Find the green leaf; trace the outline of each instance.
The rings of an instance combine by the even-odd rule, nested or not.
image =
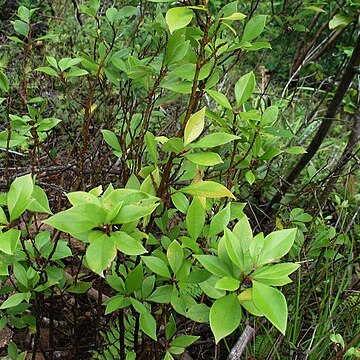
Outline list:
[[[241,106],[243,104],[249,99],[253,92],[255,87],[255,76],[253,72],[254,71],[252,71],[247,74],[243,76],[236,82],[234,91],[237,104],[237,106]]]
[[[39,123],[36,129],[37,131],[38,132],[49,131],[59,123],[62,121],[60,119],[52,118],[47,118],[45,119],[44,119],[40,122]]]
[[[227,277],[229,276],[219,279],[215,285],[215,288],[222,290],[231,291],[235,291],[239,288],[240,284],[240,281],[231,277]]]
[[[140,316],[140,329],[146,334],[154,340],[156,341],[157,340],[156,327],[156,321],[149,311],[145,313],[141,313]]]
[[[1,251],[9,255],[13,255],[15,252],[20,239],[21,231],[16,229],[10,229],[4,233],[0,233],[0,251]]]
[[[83,294],[87,292],[91,287],[92,286],[92,282],[79,282],[71,286],[67,289],[68,292],[78,294]]]
[[[206,90],[206,91],[216,102],[222,106],[227,109],[232,110],[232,108],[226,96],[223,94],[217,91],[213,90]]]
[[[228,224],[230,220],[231,213],[230,202],[225,208],[220,211],[212,218],[208,235],[208,237],[212,237],[221,233]]]
[[[141,288],[143,281],[143,267],[141,263],[133,269],[127,276],[125,280],[126,292],[128,294],[130,294]]]
[[[237,223],[233,228],[233,232],[237,238],[238,238],[242,248],[244,255],[249,249],[250,243],[253,237],[252,230],[248,219],[246,215],[244,215]]]
[[[120,144],[116,135],[112,131],[103,129],[101,131],[105,141],[111,148],[121,153],[122,153],[122,150]]]
[[[170,33],[173,33],[175,30],[183,28],[187,26],[191,21],[193,17],[193,12],[189,9],[185,7],[176,7],[168,10],[165,17],[167,25],[169,26]]]
[[[292,154],[297,155],[306,153],[307,151],[303,148],[300,146],[295,146],[288,148],[283,151],[290,154]]]
[[[234,140],[240,139],[240,137],[232,134],[230,134],[223,132],[217,132],[207,135],[194,144],[194,148],[210,148],[226,144]]]
[[[46,74],[51,76],[58,77],[57,70],[56,72],[53,68],[47,67],[39,67],[35,69],[35,70]]]
[[[202,231],[204,226],[206,213],[202,203],[201,202],[196,196],[193,200],[187,211],[186,218],[186,225],[188,232],[192,239],[196,240],[198,238]]]
[[[83,233],[96,227],[103,225],[106,217],[106,213],[104,209],[98,205],[91,203],[82,203],[71,208],[65,211],[58,213],[42,222],[55,228],[68,233],[75,234]]]
[[[200,338],[200,336],[182,335],[180,335],[170,342],[170,346],[180,347],[185,348],[191,345],[195,342]]]
[[[145,135],[145,141],[147,150],[154,161],[155,164],[157,164],[159,155],[158,154],[157,147],[157,143],[155,139],[155,137],[151,132],[147,131]]]
[[[244,270],[244,254],[243,250],[241,246],[241,240],[235,236],[233,232],[231,232],[228,228],[224,228],[224,232],[225,242],[226,251],[230,259],[239,269]]]
[[[143,254],[147,252],[147,251],[141,243],[137,240],[125,232],[121,231],[118,231],[111,233],[111,237],[116,245],[119,251],[127,255],[134,256]]]
[[[152,301],[157,303],[161,303],[168,304],[171,302],[171,298],[173,293],[173,286],[169,285],[162,285],[164,286],[157,287],[154,291],[147,299],[147,301]]]
[[[350,16],[344,13],[339,13],[341,14],[336,14],[329,22],[329,29],[342,28],[344,28],[350,24],[354,19]]]
[[[265,15],[259,15],[251,18],[247,23],[245,27],[242,39],[242,41],[246,41],[249,42],[259,36],[263,31],[265,27],[266,23],[267,16]]]
[[[251,185],[255,182],[256,178],[256,177],[253,171],[252,170],[248,170],[245,175],[245,178],[250,185]]]
[[[106,16],[108,20],[112,23],[116,21],[117,20],[118,12],[116,8],[112,7],[111,7],[106,10]]]
[[[173,203],[177,210],[178,210],[184,214],[186,214],[187,210],[189,206],[189,202],[185,195],[183,193],[179,192],[176,192],[171,195],[171,199]]]
[[[252,283],[252,291],[253,301],[255,305],[274,326],[284,335],[285,335],[287,324],[287,319],[288,313],[286,300],[283,294],[278,290],[274,288],[260,282],[253,280]]]
[[[100,236],[90,241],[90,244],[86,252],[86,260],[88,265],[91,270],[97,274],[102,275],[103,271],[109,267],[111,263],[114,259],[116,255],[116,246],[112,238],[105,235]]]
[[[200,303],[202,304],[197,304],[192,306],[186,313],[186,317],[187,317],[192,320],[201,323],[206,323],[209,321],[209,317],[210,309],[206,304]]]
[[[271,107],[267,107],[262,115],[261,120],[261,125],[268,125],[273,124],[276,120],[278,116],[279,110],[277,106],[269,106]]]
[[[197,164],[197,165],[212,166],[219,164],[223,162],[221,158],[217,153],[211,152],[199,152],[197,153],[193,153],[184,155],[185,158],[191,162]]]
[[[25,37],[27,37],[29,33],[30,28],[28,24],[21,20],[16,20],[12,22],[12,23],[14,27],[15,32]]]
[[[171,276],[168,268],[165,262],[159,258],[154,256],[142,256],[141,259],[150,270],[155,273],[166,278],[171,278]]]
[[[213,274],[214,274],[221,277],[231,276],[231,273],[228,267],[222,260],[215,256],[209,255],[195,255],[194,258],[196,258],[201,264],[204,268]]]
[[[82,62],[84,60],[80,58],[62,58],[58,63],[59,68],[63,71],[67,70],[67,69],[72,67]]]
[[[238,12],[236,12],[230,15],[231,16],[222,17],[221,20],[242,20],[247,17],[246,16],[245,14]]]
[[[66,196],[71,204],[72,205],[74,206],[86,203],[92,203],[96,205],[100,206],[101,204],[97,196],[90,192],[78,191],[77,191],[66,194]]]
[[[205,122],[204,123],[206,107],[203,107],[203,108],[191,116],[187,122],[184,131],[184,144],[185,146],[189,144],[198,138],[202,132],[204,128]]]
[[[295,240],[296,236],[297,229],[296,228],[290,229],[281,230],[273,232],[266,236],[263,247],[259,255],[257,265],[262,265],[279,259],[289,252]]]
[[[43,189],[36,185],[34,185],[34,188],[32,194],[32,200],[27,209],[34,212],[38,212],[43,213],[52,214],[52,213],[49,206],[49,202],[47,197],[46,194]]]
[[[88,74],[88,71],[84,69],[80,69],[80,68],[73,66],[69,71],[64,74],[66,78],[76,77],[83,76]]]
[[[286,263],[278,264],[266,266],[259,268],[253,273],[252,278],[265,284],[275,286],[282,286],[292,282],[288,275],[289,275],[293,272],[299,268],[300,264]]]
[[[9,90],[9,83],[7,78],[5,74],[0,70],[0,90],[2,90],[7,93]]]
[[[109,314],[122,307],[124,300],[124,296],[122,295],[116,295],[108,300],[105,304],[106,304],[105,315]]]
[[[210,319],[210,326],[215,338],[216,345],[222,339],[233,332],[239,325],[242,317],[242,313],[240,304],[237,298],[236,294],[231,294],[223,297],[215,301],[212,306],[210,310],[209,321]]]
[[[120,210],[118,214],[112,221],[113,224],[123,224],[130,223],[134,221],[138,220],[146,216],[151,214],[158,206],[159,205],[157,202],[156,204],[146,205],[135,205],[137,204],[124,205]]]
[[[170,244],[170,245],[167,250],[167,258],[170,266],[175,275],[177,273],[181,266],[183,262],[184,257],[183,250],[180,244],[175,240]]]
[[[0,224],[4,224],[4,225],[8,224],[8,221],[5,213],[3,209],[2,208],[1,206],[0,208]],[[180,194],[182,193],[178,193],[176,194]],[[181,194],[184,196],[186,195]]]
[[[218,183],[211,181],[203,181],[187,186],[179,190],[184,193],[189,195],[196,196],[211,198],[217,198],[226,197],[235,198],[235,196],[224,186]]]
[[[31,196],[33,192],[34,186],[31,174],[28,174],[17,178],[12,182],[7,198],[7,202],[8,208],[10,215],[10,221],[17,219],[26,209],[29,205],[31,201]]]
[[[0,307],[0,309],[5,309],[17,306],[25,300],[27,301],[30,299],[31,293],[29,292],[25,293],[19,293],[12,295],[5,301],[4,301]]]

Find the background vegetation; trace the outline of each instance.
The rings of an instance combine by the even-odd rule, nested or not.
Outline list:
[[[359,228],[360,46],[358,0],[314,1],[129,0],[125,1],[22,1],[4,0],[0,2],[0,260],[0,353],[8,359],[148,359],[228,359],[335,359],[360,357]]]

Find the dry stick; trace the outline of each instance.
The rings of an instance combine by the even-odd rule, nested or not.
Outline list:
[[[253,338],[255,334],[255,329],[248,325],[247,324],[243,332],[231,351],[227,358],[227,360],[239,360],[242,354],[246,348],[248,344]]]
[[[290,188],[301,172],[304,168],[311,160],[321,145],[327,134],[332,124],[338,109],[347,91],[356,72],[356,68],[360,65],[360,34],[358,36],[352,55],[346,67],[345,71],[338,87],[329,105],[324,118],[315,136],[309,145],[306,151],[300,159],[270,202],[265,211],[267,213],[271,213],[272,209],[272,206],[280,201]]]

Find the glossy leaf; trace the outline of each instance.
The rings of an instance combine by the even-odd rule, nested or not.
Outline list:
[[[236,82],[234,91],[237,104],[237,106],[241,106],[243,104],[249,99],[253,92],[255,87],[255,76],[253,72],[252,71],[247,74],[243,76]]]
[[[192,239],[196,240],[198,238],[202,231],[204,226],[206,213],[204,207],[202,203],[198,197],[194,197],[192,202],[189,207],[187,211],[186,218],[186,225],[188,232]]]
[[[259,15],[252,17],[247,23],[244,30],[244,32],[242,37],[242,41],[247,41],[249,42],[257,37],[262,33],[265,28],[267,16],[265,15]]]
[[[201,134],[204,128],[205,122],[204,123],[206,107],[203,107],[203,108],[191,116],[187,122],[184,131],[184,145],[190,144],[192,142],[198,138]]]
[[[165,17],[166,21],[166,22],[169,27],[170,32],[173,33],[175,30],[180,29],[187,26],[191,21],[193,17],[193,12],[189,9],[185,7],[176,7],[168,10]]]
[[[230,134],[223,132],[214,132],[214,133],[207,135],[202,138],[197,142],[194,145],[195,148],[211,148],[225,144],[235,140],[240,139],[240,137],[232,134]]]
[[[141,243],[137,240],[125,232],[121,231],[116,231],[111,234],[112,239],[116,245],[117,249],[124,254],[132,256],[141,255],[147,252],[147,251]]]
[[[157,274],[166,278],[171,278],[171,276],[168,268],[165,262],[159,258],[158,258],[154,256],[141,256],[142,260],[149,269],[153,272]]]
[[[211,329],[214,335],[216,345],[222,339],[233,332],[239,325],[242,317],[242,313],[240,304],[237,298],[236,294],[231,294],[223,297],[215,301],[211,307],[209,316],[210,324]]]
[[[197,165],[212,166],[219,164],[223,162],[221,158],[217,153],[211,152],[199,152],[197,153],[193,153],[184,155],[185,158],[191,162],[197,164]]]
[[[285,335],[287,324],[287,319],[288,313],[286,301],[284,295],[278,290],[272,287],[257,281],[252,280],[252,291],[253,301],[255,305],[274,326],[284,335]]]
[[[216,102],[222,106],[227,109],[232,110],[232,108],[226,96],[223,94],[217,91],[213,90],[206,90],[206,91]]]
[[[31,202],[31,196],[33,192],[34,186],[31,174],[28,174],[17,178],[12,182],[7,197],[7,204],[10,215],[10,221],[17,219],[25,210]]]
[[[170,244],[170,245],[167,250],[167,258],[170,266],[173,272],[176,274],[180,268],[183,262],[184,257],[183,250],[180,244],[175,240]]]
[[[234,195],[224,186],[218,183],[211,181],[200,181],[202,182],[195,183],[178,190],[186,194],[194,196],[213,198],[229,197],[235,199]]]
[[[265,238],[264,245],[259,255],[257,264],[260,265],[268,263],[281,258],[289,252],[294,243],[296,236],[297,229],[288,229],[276,231],[271,233]]]
[[[86,252],[86,260],[88,265],[91,270],[97,274],[102,275],[103,271],[109,267],[111,263],[114,259],[116,255],[116,246],[112,238],[105,235],[96,238],[91,241],[89,246]]]

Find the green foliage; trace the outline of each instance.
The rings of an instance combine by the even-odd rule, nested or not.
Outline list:
[[[92,0],[74,4],[79,15],[75,31],[73,14],[58,1],[47,5],[61,17],[44,15],[45,4],[35,8],[20,6],[11,21],[11,31],[4,47],[15,63],[9,65],[5,56],[0,58],[0,103],[0,156],[4,163],[4,192],[0,196],[0,282],[0,328],[29,329],[38,345],[43,320],[56,297],[71,299],[74,309],[96,293],[90,317],[94,317],[95,331],[100,332],[104,343],[98,341],[94,358],[134,359],[143,356],[170,359],[197,348],[197,340],[212,336],[218,347],[234,343],[245,324],[256,324],[256,340],[264,344],[247,350],[261,359],[269,356],[256,352],[271,351],[278,357],[305,349],[310,353],[322,348],[324,357],[351,341],[350,330],[345,321],[337,328],[332,320],[358,307],[358,301],[344,295],[353,282],[357,230],[348,235],[348,216],[358,213],[357,180],[349,167],[348,190],[333,197],[337,218],[317,212],[295,188],[269,211],[267,204],[284,181],[284,175],[295,160],[307,151],[306,141],[316,126],[304,114],[312,111],[321,117],[332,94],[329,90],[323,99],[316,92],[309,98],[307,86],[292,91],[292,82],[296,76],[312,77],[310,65],[318,66],[315,43],[321,38],[320,49],[330,39],[355,27],[356,4],[348,1],[341,11],[334,4],[306,1],[297,7],[293,4],[236,2],[210,0],[202,5],[161,0],[119,2],[111,7],[105,2]],[[274,75],[275,85],[270,84],[265,71],[257,64],[285,63],[279,52],[279,35],[295,53],[290,81],[280,82],[286,71]],[[330,141],[301,179],[304,189],[315,181],[319,189],[328,181],[319,171],[330,166],[326,157],[341,146]],[[344,102],[344,114],[356,111],[357,90],[355,86]],[[49,35],[36,35],[36,25],[41,18],[48,18]],[[13,342],[7,348],[9,359],[25,358]],[[294,41],[298,33],[307,38],[314,32],[314,44]],[[302,326],[302,321],[316,330],[310,337]],[[328,69],[314,69],[319,82]],[[284,336],[277,355],[278,331]],[[356,356],[356,348],[350,348],[344,356]],[[316,22],[327,15],[326,27]],[[342,54],[349,55],[352,49],[344,48]],[[313,338],[319,342],[312,348]]]

